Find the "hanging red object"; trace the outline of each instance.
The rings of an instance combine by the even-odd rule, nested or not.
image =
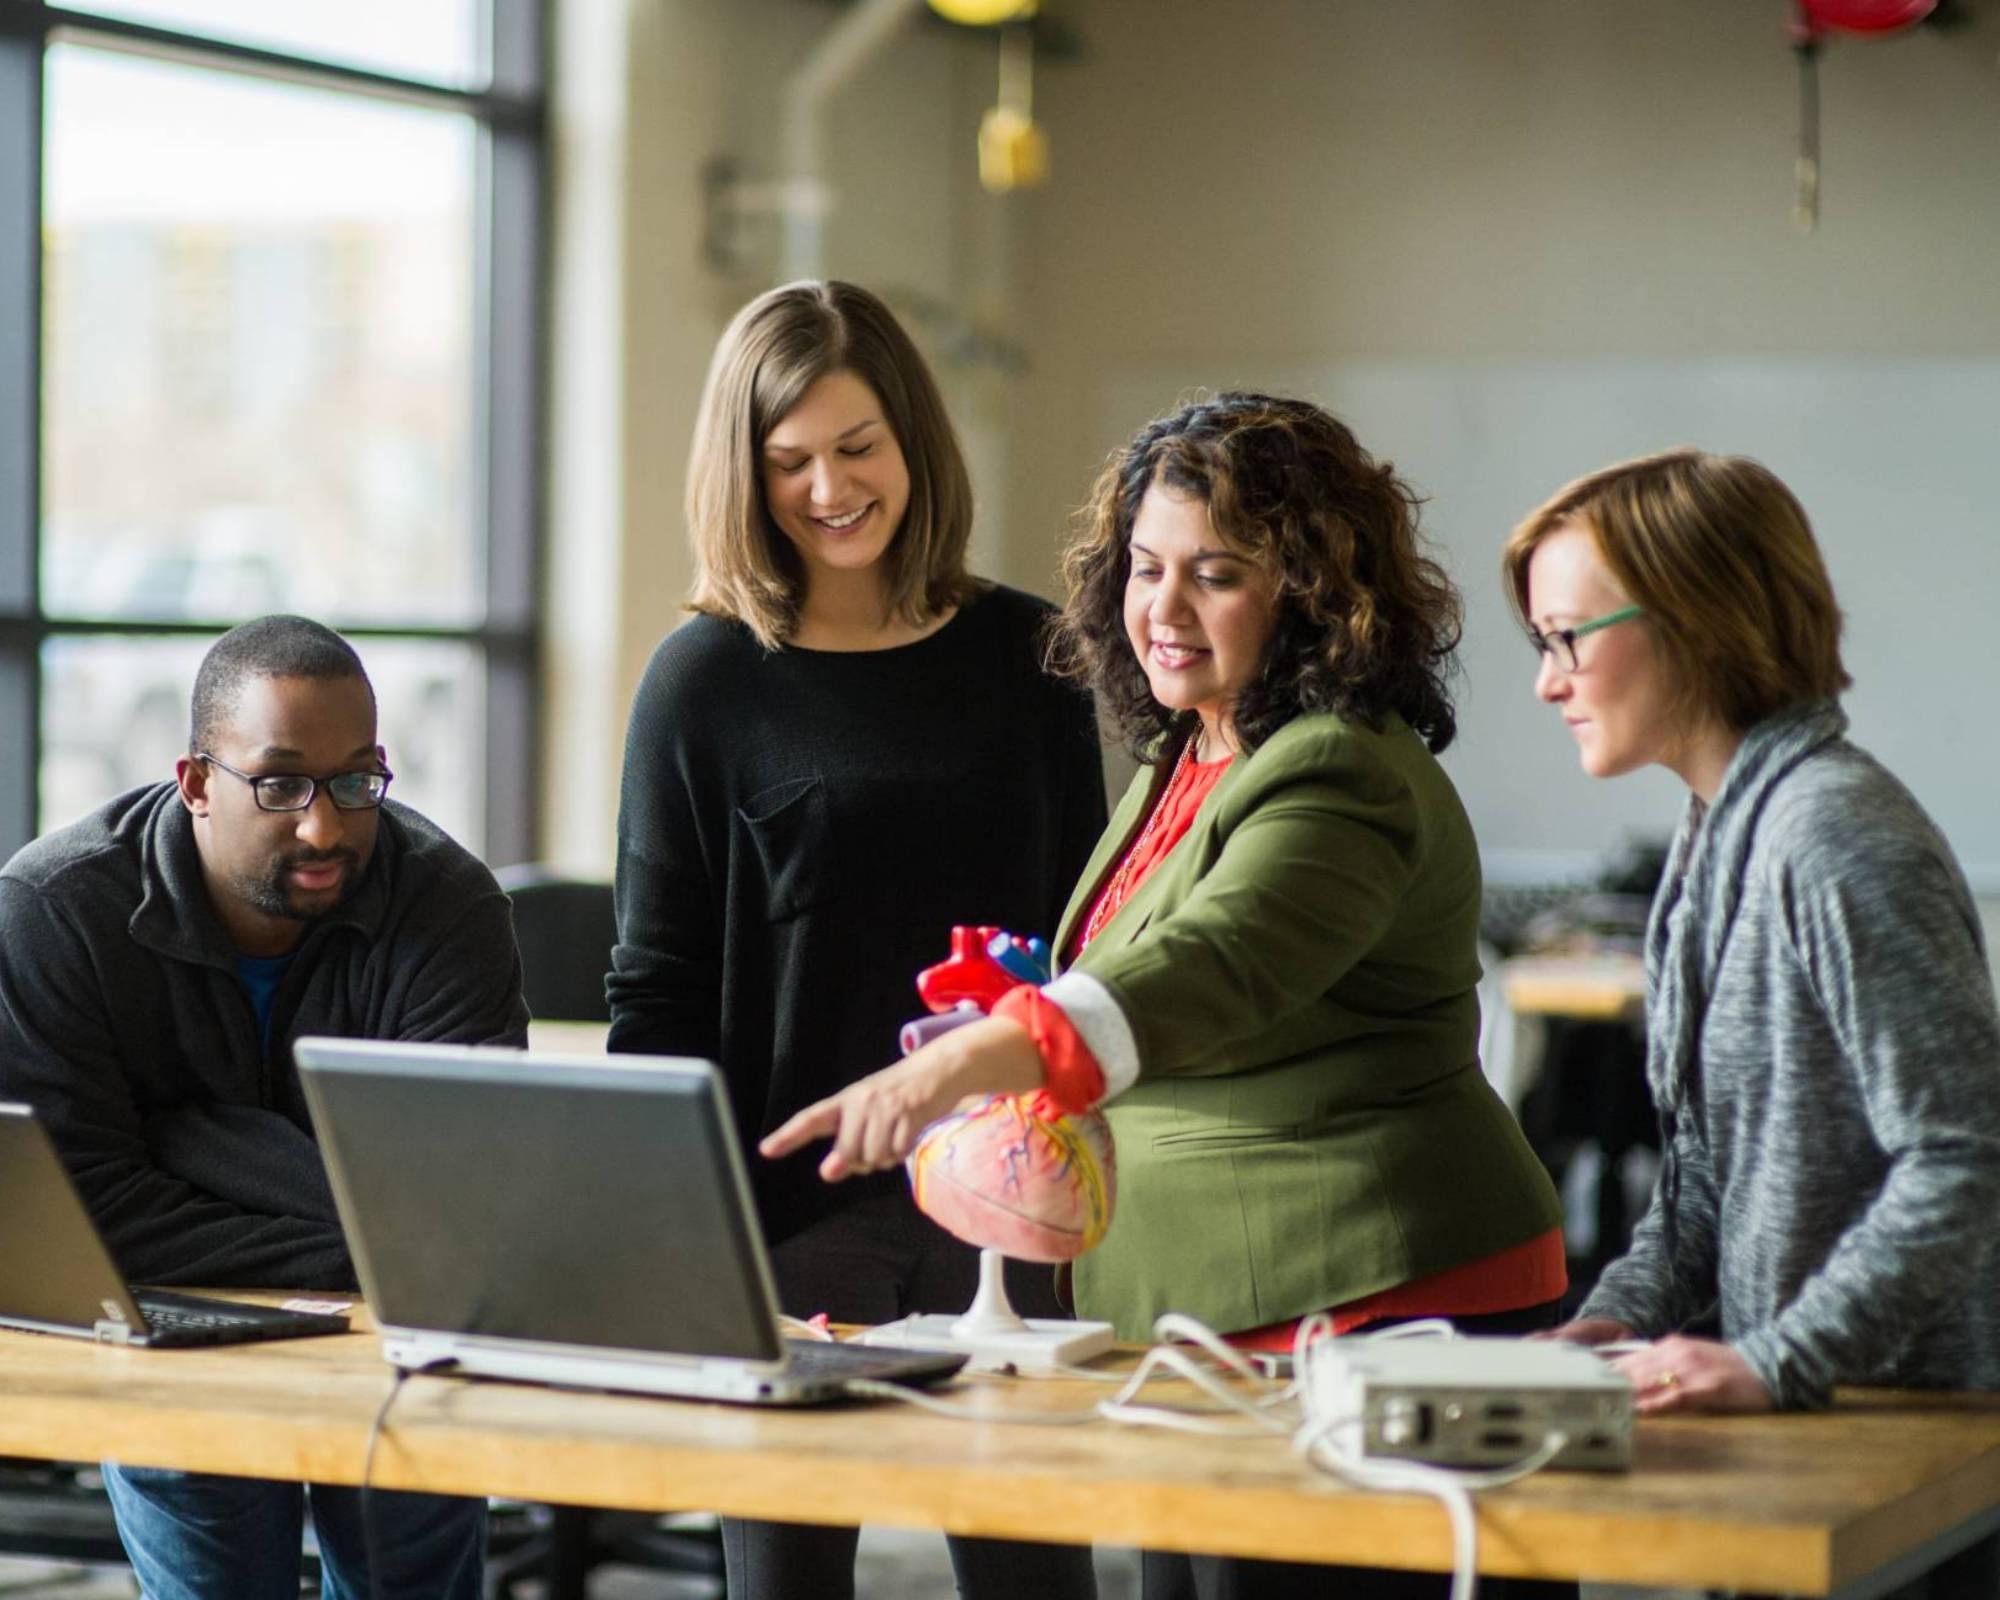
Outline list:
[[[1893,32],[1921,21],[1936,8],[1937,0],[1797,0],[1805,28],[1815,34],[1831,29],[1868,34]]]
[[[1796,9],[1790,31],[1792,47],[1799,65],[1800,109],[1800,144],[1795,166],[1794,217],[1805,231],[1815,231],[1819,217],[1819,100],[1817,62],[1825,36],[1832,30],[1863,34],[1887,34],[1915,25],[1935,11],[1939,0],[1795,0]]]

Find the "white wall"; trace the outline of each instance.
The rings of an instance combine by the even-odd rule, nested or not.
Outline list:
[[[1779,0],[1509,0],[1306,0],[1220,7],[1194,0],[1099,0],[1077,15],[1093,46],[1088,63],[1046,74],[1037,103],[1056,150],[1056,180],[1024,208],[1020,303],[1032,307],[1033,373],[1015,392],[1007,561],[1018,578],[1047,572],[1063,524],[1107,450],[1192,384],[1297,387],[1326,400],[1436,495],[1427,515],[1469,599],[1463,744],[1451,759],[1499,877],[1582,870],[1626,830],[1670,827],[1680,796],[1664,776],[1597,785],[1579,775],[1564,731],[1530,699],[1527,664],[1496,586],[1494,556],[1510,525],[1560,481],[1622,455],[1682,442],[1765,454],[1798,483],[1819,519],[1850,614],[1857,732],[1911,778],[1991,890],[2000,890],[2000,756],[1981,735],[2000,650],[1983,615],[2000,597],[2000,490],[1992,460],[2000,422],[2000,30],[1990,12],[1958,32],[1833,41],[1823,61],[1824,222],[1809,236],[1791,218],[1797,84]],[[1902,472],[1938,495],[1880,494]],[[1576,426],[1567,454],[1549,405]]]
[[[1086,53],[1038,73],[1035,107],[1052,140],[1053,181],[1035,195],[990,201],[972,186],[972,134],[992,81],[989,57],[934,27],[914,27],[839,98],[826,168],[843,201],[829,233],[828,270],[873,283],[915,286],[1023,342],[1033,369],[1014,382],[972,369],[944,373],[980,486],[979,565],[1005,580],[1050,593],[1063,525],[1106,452],[1186,383],[1292,383],[1365,398],[1375,378],[1492,377],[1502,395],[1525,373],[1600,374],[1629,384],[1663,372],[1803,380],[1815,371],[2000,372],[2000,21],[1981,11],[1959,32],[1833,41],[1823,62],[1824,224],[1806,236],[1790,217],[1797,88],[1781,0],[1330,0],[1079,0],[1061,9]],[[777,86],[841,8],[814,0],[570,0],[558,10],[565,78],[557,120],[564,231],[559,243],[558,387],[552,708],[562,760],[548,783],[549,853],[577,865],[608,865],[618,749],[632,683],[686,587],[678,504],[687,429],[709,346],[729,312],[770,278],[719,276],[699,261],[700,165],[717,153],[771,175]],[[1666,826],[1678,800],[1670,780],[1594,785],[1578,776],[1562,731],[1532,706],[1489,560],[1507,528],[1557,478],[1601,464],[1616,430],[1579,439],[1575,461],[1511,452],[1504,430],[1485,446],[1515,473],[1463,483],[1442,463],[1431,515],[1470,601],[1465,745],[1453,769],[1508,867],[1546,870],[1527,826],[1543,803],[1585,860],[1634,820]],[[1927,650],[1935,601],[1984,602],[1938,554],[1938,528],[1880,529],[1894,583],[1868,582],[1868,631]],[[1388,407],[1349,419],[1381,452],[1420,466],[1442,432]],[[1938,685],[1941,699],[1864,708],[1881,726],[1918,713],[1977,735],[1984,682]],[[1909,421],[1898,394],[1883,393],[1884,434]],[[1953,533],[2000,544],[1992,522]]]

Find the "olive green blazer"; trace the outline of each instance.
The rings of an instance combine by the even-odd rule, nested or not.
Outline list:
[[[1138,1081],[1103,1107],[1116,1141],[1117,1210],[1105,1241],[1073,1266],[1078,1313],[1112,1321],[1123,1339],[1146,1339],[1158,1313],[1184,1311],[1223,1331],[1239,1331],[1336,1305],[1525,1242],[1560,1222],[1560,1204],[1546,1173],[1479,1069],[1476,936],[1482,884],[1474,834],[1453,786],[1420,737],[1398,718],[1377,732],[1329,713],[1297,718],[1221,776],[1187,833],[1073,964],[1103,985],[1117,1002],[1137,1044]],[[1164,767],[1137,774],[1066,909],[1056,948],[1064,950],[1167,782]]]

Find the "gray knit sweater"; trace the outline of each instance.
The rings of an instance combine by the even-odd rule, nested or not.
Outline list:
[[[1722,1330],[1784,1409],[1825,1404],[1835,1383],[2000,1390],[2000,1253],[1992,1248],[2000,1213],[2000,1026],[1976,908],[1949,848],[1914,798],[1872,758],[1845,740],[1846,717],[1828,702],[1779,715],[1746,735],[1710,808],[1693,800],[1676,836],[1648,932],[1648,1077],[1671,1132],[1666,1170],[1629,1253],[1608,1268],[1581,1314],[1616,1318],[1648,1336],[1669,1332],[1718,1303]]]

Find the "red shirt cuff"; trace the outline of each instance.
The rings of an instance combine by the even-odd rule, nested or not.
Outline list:
[[[1041,1057],[1044,1071],[1043,1091],[1058,1112],[1073,1113],[1088,1110],[1104,1097],[1105,1077],[1095,1057],[1060,1005],[1048,999],[1038,987],[1025,983],[1009,991],[993,1005],[990,1015],[1010,1019],[1027,1029]]]

